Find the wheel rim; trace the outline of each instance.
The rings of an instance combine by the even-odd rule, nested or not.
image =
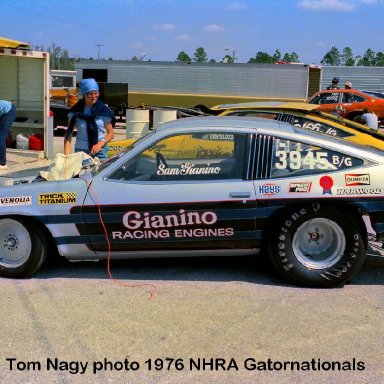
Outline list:
[[[293,238],[292,244],[294,253],[298,261],[305,266],[311,269],[325,269],[337,263],[342,257],[345,251],[346,241],[344,233],[340,226],[335,222],[331,220],[323,218],[315,218],[304,223],[298,228]]]
[[[9,268],[16,268],[21,266],[29,259],[32,248],[32,243],[30,235],[26,227],[16,220],[8,219],[0,220],[0,265]]]

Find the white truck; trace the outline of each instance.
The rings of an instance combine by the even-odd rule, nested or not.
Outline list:
[[[68,103],[68,95],[76,95],[77,90],[76,87],[76,79],[77,71],[69,70],[56,70],[50,69],[50,99],[55,101],[63,103]]]
[[[46,52],[34,51],[29,50],[27,45],[23,45],[22,50],[19,47],[11,48],[14,41],[6,39],[0,38],[0,99],[8,100],[14,103],[17,109],[17,116],[15,121],[12,126],[10,133],[14,143],[19,134],[28,138],[41,139],[42,142],[40,148],[33,147],[34,154],[39,158],[45,158],[49,159],[53,157],[53,120],[50,116],[49,85],[50,87],[49,54]],[[30,146],[21,150],[30,151]]]

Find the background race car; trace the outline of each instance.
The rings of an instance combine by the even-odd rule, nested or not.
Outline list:
[[[214,107],[216,111],[220,111],[219,115],[224,116],[250,116],[267,118],[287,122],[295,126],[310,130],[325,135],[342,138],[348,141],[374,147],[379,149],[384,150],[384,134],[380,131],[373,130],[365,125],[327,113],[318,110],[318,106],[306,103],[298,102],[286,102],[273,101],[269,102],[262,102],[231,104],[225,104]]]
[[[324,90],[316,93],[306,101],[310,103],[318,106],[320,110],[329,113],[335,109],[337,105],[340,105],[343,109],[341,116],[351,120],[359,119],[363,113],[364,109],[368,109],[376,114],[380,121],[384,120],[384,99],[381,97],[377,97],[371,94],[368,94],[355,89],[333,89],[331,90]]]

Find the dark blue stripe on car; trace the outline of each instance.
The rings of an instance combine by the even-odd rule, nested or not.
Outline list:
[[[89,240],[88,234],[83,236],[81,235],[78,236],[63,236],[55,237],[55,240],[58,245],[71,244],[83,244],[88,246]],[[104,236],[104,242],[106,242],[106,238]]]
[[[50,224],[67,224],[71,223],[75,224],[84,222],[84,218],[83,214],[68,214],[66,215],[50,215],[38,216],[38,219],[42,222],[47,225]]]

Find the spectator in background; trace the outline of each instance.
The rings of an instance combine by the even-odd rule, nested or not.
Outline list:
[[[362,116],[361,117],[361,123],[366,125],[371,128],[375,130],[378,130],[378,116],[373,112],[368,109],[364,109],[363,112],[364,112]]]
[[[0,171],[7,170],[8,168],[6,158],[6,140],[11,127],[16,117],[16,107],[10,102],[6,100],[0,100]]]
[[[327,87],[327,90],[338,89],[339,89],[338,82],[339,84],[339,79],[338,77],[334,77],[332,80],[331,84]]]
[[[345,83],[344,86],[345,89],[352,89],[352,83],[348,81],[348,82]]]

